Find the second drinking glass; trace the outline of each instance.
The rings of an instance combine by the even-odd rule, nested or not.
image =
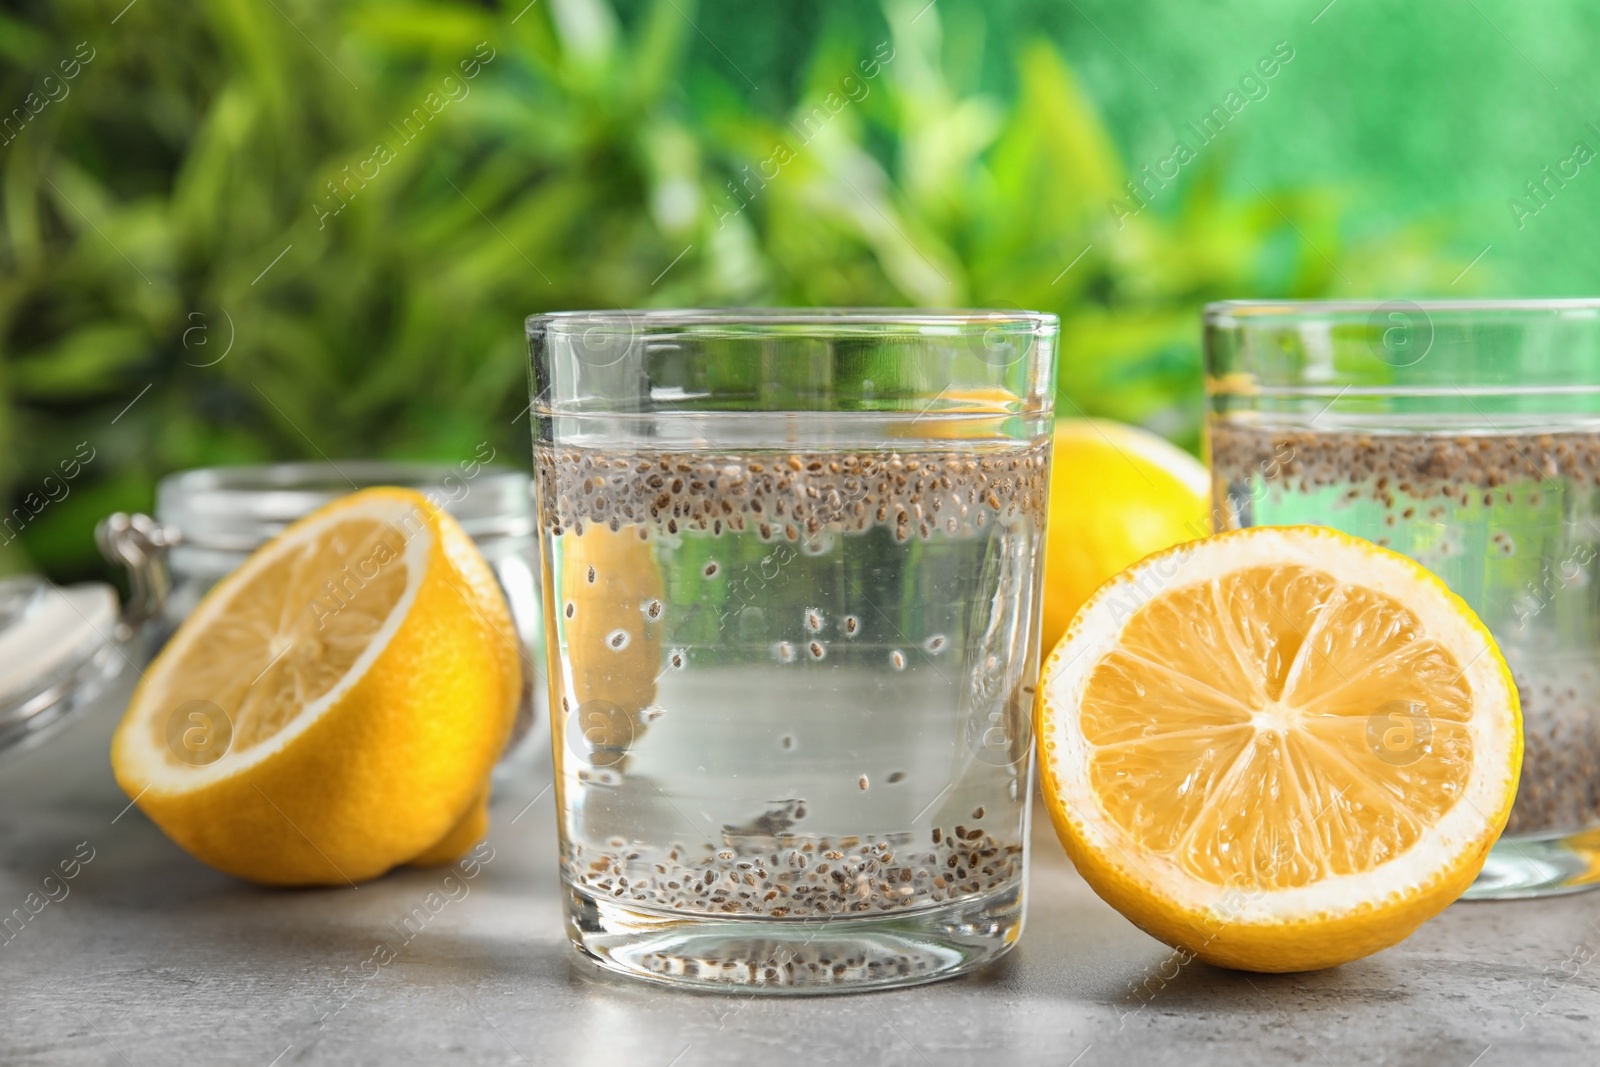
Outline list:
[[[1362,302],[1225,302],[1208,307],[1205,320],[1211,414],[1208,429],[1218,528],[1309,523],[1332,526],[1408,555],[1432,570],[1474,609],[1505,655],[1519,692],[1526,746],[1519,788],[1507,827],[1468,898],[1538,896],[1600,885],[1600,367],[1600,303],[1592,300]],[[1373,708],[1367,741],[1400,778],[1443,735],[1431,716],[1449,713],[1398,699]]]
[[[1056,337],[1055,317],[1031,313],[780,310],[558,313],[529,319],[537,492],[543,543],[558,800],[569,934],[580,951],[611,969],[660,980],[756,990],[817,992],[921,982],[965,971],[1006,951],[1021,931],[1031,771],[1031,742]]]

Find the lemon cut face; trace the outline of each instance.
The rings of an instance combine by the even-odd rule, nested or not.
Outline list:
[[[241,586],[225,611],[215,614],[205,636],[175,670],[160,675],[151,697],[172,701],[185,694],[199,693],[214,704],[229,724],[234,765],[260,754],[284,729],[313,722],[316,709],[370,651],[375,658],[404,617],[401,600],[411,601],[428,564],[425,541],[410,549],[401,528],[378,515],[352,516],[288,547],[270,577]],[[161,722],[151,722],[151,752],[177,771],[196,764],[187,749],[169,745]]]
[[[199,859],[242,877],[273,884],[340,884],[367,878],[420,856],[434,863],[474,826],[481,832],[487,777],[509,732],[521,688],[520,646],[492,572],[454,520],[413,491],[376,489],[338,500],[286,530],[209,593],[147,670],[113,741],[112,762],[119,784],[168,835]]]
[[[1096,891],[1153,935],[1216,963],[1261,970],[1295,970],[1344,962],[1395,942],[1458,896],[1476,875],[1509,814],[1522,752],[1515,686],[1494,641],[1470,609],[1424,569],[1404,557],[1329,529],[1252,528],[1153,555],[1106,585],[1085,606],[1046,666],[1039,713],[1045,800],[1062,841]]]

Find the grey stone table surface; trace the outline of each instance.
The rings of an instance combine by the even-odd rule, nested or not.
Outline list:
[[[1600,892],[1541,901],[1457,904],[1397,948],[1331,971],[1283,976],[1243,975],[1178,960],[1099,901],[1070,867],[1041,818],[1034,829],[1027,932],[1010,957],[975,977],[901,991],[795,999],[684,993],[602,975],[574,955],[562,934],[552,802],[537,769],[498,790],[486,857],[473,878],[445,886],[446,870],[402,871],[355,889],[276,891],[250,886],[210,870],[181,853],[116,790],[106,765],[106,746],[116,706],[108,705],[47,744],[0,767],[0,915],[11,917],[0,944],[0,1065],[103,1065],[494,1064],[763,1065],[776,1063],[1141,1065],[1254,1064],[1597,1064],[1600,1055]],[[64,863],[76,877],[46,879]]]

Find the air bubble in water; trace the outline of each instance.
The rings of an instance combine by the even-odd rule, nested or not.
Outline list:
[[[834,547],[834,539],[832,534],[823,534],[806,537],[801,547],[805,554],[813,556],[821,556],[826,554]]]

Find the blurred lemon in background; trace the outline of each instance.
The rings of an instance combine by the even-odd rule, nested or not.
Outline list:
[[[1080,606],[1104,582],[1146,556],[1179,543],[1209,535],[1209,473],[1195,458],[1151,432],[1113,421],[1093,419],[1061,419],[1055,429],[1048,522],[1041,648],[1046,656],[1059,640]]]
[[[553,673],[567,693],[568,714],[577,711],[576,721],[562,721],[563,729],[579,729],[587,746],[607,750],[614,760],[644,731],[639,714],[654,701],[663,662],[659,620],[663,611],[664,582],[650,542],[640,536],[641,528],[632,524],[613,531],[603,524],[591,524],[581,535],[570,530],[562,536],[559,570],[560,579],[554,604],[560,646],[569,667],[553,664]]]

